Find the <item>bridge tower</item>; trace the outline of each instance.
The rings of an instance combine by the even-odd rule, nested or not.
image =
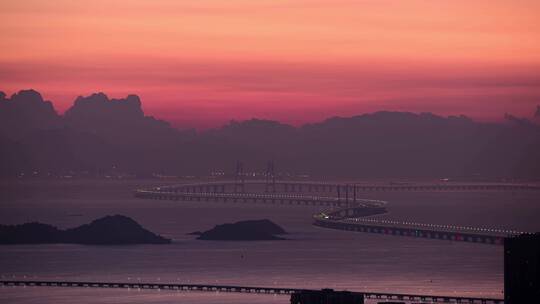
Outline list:
[[[267,163],[267,167],[265,175],[266,180],[265,187],[265,192],[270,192],[270,187],[272,190],[272,192],[276,192],[275,177],[275,172],[274,161],[270,161]]]
[[[243,170],[243,163],[239,161],[237,161],[236,166],[235,183],[234,188],[234,192],[236,193],[241,192],[245,192],[245,176]]]

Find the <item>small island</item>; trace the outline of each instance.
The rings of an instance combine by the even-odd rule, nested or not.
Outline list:
[[[249,220],[219,225],[216,226],[212,229],[200,233],[197,239],[200,240],[211,240],[234,241],[249,241],[272,240],[286,240],[278,235],[287,234],[284,229],[267,219],[261,220]]]
[[[90,223],[74,228],[62,230],[50,225],[36,222],[17,225],[0,225],[0,244],[44,244],[63,243],[76,244],[99,245],[116,245],[139,244],[170,244],[171,240],[160,236],[145,229],[139,224],[131,218],[120,215],[108,216],[95,220]]]

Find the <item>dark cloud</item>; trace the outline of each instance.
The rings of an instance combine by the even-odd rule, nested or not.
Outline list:
[[[39,92],[32,90],[23,90],[7,98],[5,92],[0,92],[0,119],[1,125],[0,132],[1,136],[8,138],[17,138],[25,135],[32,130],[37,129],[43,130],[56,128],[60,126],[60,118],[55,111],[51,102],[43,99]]]

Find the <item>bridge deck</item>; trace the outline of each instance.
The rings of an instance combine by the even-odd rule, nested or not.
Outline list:
[[[292,192],[302,189],[310,192],[317,189],[322,190],[335,190],[338,188],[355,188],[359,191],[477,191],[481,190],[488,191],[523,191],[540,190],[540,184],[530,183],[500,183],[496,182],[488,183],[467,183],[451,182],[429,183],[406,182],[402,183],[377,183],[355,182],[341,183],[321,181],[277,181],[269,183],[267,180],[247,180],[243,181],[216,181],[192,183],[186,183],[175,185],[159,186],[151,190],[182,189],[204,187],[227,186],[242,184],[255,185],[275,185]]]
[[[514,236],[527,233],[521,231],[490,228],[486,228],[465,226],[461,226],[437,224],[433,224],[413,222],[407,222],[391,220],[374,219],[364,218],[347,218],[340,221],[342,221],[357,224],[365,224],[374,226],[378,226],[386,228],[392,228],[396,229],[405,228],[430,231],[444,233],[462,233],[486,236],[503,237]]]
[[[466,242],[494,245],[503,245],[504,236],[484,233],[463,231],[439,230],[427,228],[421,228],[406,226],[400,226],[386,225],[378,223],[375,224],[368,221],[361,221],[357,222],[350,219],[346,219],[342,220],[329,218],[319,215],[314,215],[314,225],[326,228],[349,231],[384,234],[396,236],[400,236],[422,238],[426,238],[440,240]]]
[[[382,206],[387,202],[379,200],[344,198],[346,197],[337,197],[309,195],[274,193],[232,193],[210,192],[178,192],[166,191],[162,189],[158,190],[142,190],[135,190],[135,196],[141,198],[157,199],[180,200],[202,200],[237,201],[248,201],[268,203],[284,202],[291,203],[313,205],[321,205],[341,207],[346,207],[363,206],[367,207]]]
[[[49,287],[93,288],[113,288],[138,289],[177,290],[211,292],[224,292],[247,293],[265,294],[290,295],[296,292],[305,291],[310,291],[306,289],[271,287],[238,286],[232,285],[188,284],[170,283],[134,282],[106,282],[84,281],[48,281],[26,280],[0,280],[0,286],[26,286]],[[376,292],[362,291],[357,293],[363,294],[366,298],[387,300],[426,301],[441,303],[487,303],[500,304],[504,303],[502,299],[473,297],[467,297],[436,295],[407,294]]]

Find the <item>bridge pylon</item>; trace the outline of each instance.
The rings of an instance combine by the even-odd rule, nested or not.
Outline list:
[[[274,161],[269,161],[267,164],[267,168],[265,174],[266,181],[265,186],[265,192],[270,192],[270,189],[272,189],[272,192],[276,192],[275,177],[275,170]]]
[[[237,160],[236,165],[236,170],[235,179],[234,192],[238,193],[239,192],[245,192],[245,176],[243,170],[243,163]]]

